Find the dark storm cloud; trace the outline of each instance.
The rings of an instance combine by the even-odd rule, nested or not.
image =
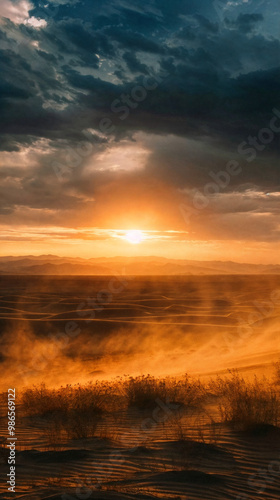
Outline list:
[[[214,34],[219,32],[219,26],[217,22],[214,23],[209,20],[202,15],[196,14],[194,17],[197,19],[202,29],[204,29],[207,33],[207,31]]]
[[[127,29],[125,32],[122,27],[111,27],[105,29],[104,32],[109,38],[118,43],[119,47],[126,49],[130,48],[135,51],[138,51],[153,54],[164,54],[165,52],[164,48],[158,42],[147,37],[138,32],[133,31],[132,29]]]
[[[151,73],[156,63],[171,73],[169,79],[151,97],[141,104],[141,110],[146,112],[146,123],[143,123],[143,116],[138,112],[138,130],[150,130],[150,124],[154,123],[154,131],[165,132],[167,124],[159,122],[163,114],[167,122],[169,113],[170,132],[185,134],[199,134],[201,120],[214,135],[221,130],[222,134],[243,135],[243,129],[250,126],[257,127],[261,125],[264,101],[267,100],[267,115],[280,98],[275,91],[270,98],[263,97],[260,103],[255,98],[256,86],[250,87],[250,79],[258,78],[261,68],[267,70],[266,86],[270,85],[269,77],[274,75],[270,70],[278,65],[279,41],[266,39],[262,36],[248,37],[244,31],[244,25],[250,26],[263,18],[260,14],[244,14],[231,23],[236,29],[227,29],[197,13],[191,1],[186,8],[181,2],[167,3],[152,2],[155,11],[148,14],[136,10],[141,4],[136,2],[133,10],[128,8],[125,2],[118,7],[115,2],[105,2],[103,15],[99,6],[95,18],[92,2],[87,9],[67,3],[62,5],[47,27],[39,30],[24,26],[19,28],[26,37],[39,41],[40,47],[36,51],[41,60],[41,67],[35,69],[32,63],[32,50],[26,51],[26,60],[16,61],[16,78],[22,82],[25,88],[18,92],[25,96],[34,96],[29,101],[31,112],[29,118],[35,120],[34,128],[39,128],[35,115],[40,115],[39,133],[50,137],[49,112],[44,102],[51,98],[54,106],[68,103],[68,111],[56,109],[52,127],[64,136],[66,128],[61,123],[67,124],[67,114],[75,113],[78,136],[80,124],[79,115],[85,112],[84,106],[94,111],[102,109],[110,113],[111,101],[127,90],[126,80],[129,76],[131,86],[141,83],[134,75]],[[116,64],[115,73],[124,81],[108,83],[106,75],[100,68],[100,59],[112,60],[112,67]],[[195,45],[180,45],[182,31],[193,28],[196,38]],[[190,128],[186,123],[174,124],[175,115],[191,122]],[[167,17],[173,19],[174,31],[168,27],[163,31]],[[21,110],[26,117],[24,104],[16,109],[20,123]],[[1,74],[11,76],[11,63]],[[244,119],[247,125],[240,127],[233,124]],[[246,65],[255,62],[255,67],[248,72]],[[146,53],[150,57],[148,64],[143,62]],[[246,72],[242,81],[237,72]],[[76,90],[88,91],[88,98],[81,93]],[[24,63],[26,67],[19,75],[19,69]],[[99,69],[95,77],[89,73]],[[4,94],[4,109],[8,96]],[[129,119],[124,127],[130,129]],[[259,103],[260,107],[259,122],[257,116]],[[146,17],[150,19],[149,23],[143,22]],[[137,128],[137,124],[132,123],[132,129]],[[29,13],[36,15],[36,8]],[[69,14],[66,20],[62,14]],[[13,109],[13,101],[8,103]],[[184,20],[180,20],[182,15],[186,16]]]
[[[238,30],[243,33],[248,33],[252,31],[255,27],[256,24],[264,20],[264,18],[262,14],[253,13],[255,14],[239,14],[236,20],[232,21],[226,18],[225,21],[226,25],[230,28],[232,28]]]
[[[123,56],[124,61],[125,61],[128,68],[131,72],[132,73],[136,73],[149,74],[147,66],[139,61],[136,56],[134,52],[130,51],[132,52],[125,52]]]
[[[235,16],[220,17],[222,7],[217,11],[219,3],[208,0],[194,1],[172,0],[132,1],[98,0],[49,2],[48,9],[44,8],[45,1],[35,0],[29,15],[46,21],[47,26],[37,27],[27,24],[16,24],[8,20],[2,22],[0,34],[3,47],[0,60],[1,82],[0,106],[2,118],[0,128],[0,144],[3,151],[17,151],[35,144],[40,139],[48,140],[50,151],[40,158],[40,150],[35,170],[27,173],[20,185],[20,202],[35,207],[57,207],[58,189],[51,189],[55,179],[49,166],[50,159],[63,157],[63,151],[70,147],[75,149],[84,138],[83,131],[87,129],[98,129],[101,118],[108,117],[112,122],[114,130],[109,137],[103,137],[102,147],[110,142],[119,141],[140,131],[161,138],[149,144],[150,158],[147,163],[146,174],[164,178],[177,187],[198,187],[207,181],[210,170],[221,170],[228,159],[237,154],[238,144],[268,125],[273,108],[280,108],[279,69],[280,39],[266,36],[262,29],[266,12],[246,12],[236,12]],[[279,150],[279,142],[277,138],[260,153],[254,164],[247,164],[245,158],[240,158],[244,167],[242,178],[234,179],[228,188],[233,190],[238,183],[254,182],[265,190],[279,185],[276,155]],[[157,78],[163,69],[166,73],[155,90],[148,91],[146,98],[122,120],[121,113],[112,111],[112,103],[131,93],[134,88],[143,84],[143,78],[148,75]],[[78,192],[83,193],[83,186],[91,185],[83,170],[83,161],[72,176],[76,184],[65,186],[59,207],[79,204]],[[19,181],[6,181],[5,204],[7,208],[8,196],[16,205],[16,187]],[[94,179],[103,177],[106,181],[105,175],[91,173]],[[36,173],[40,176],[40,183],[35,183]]]

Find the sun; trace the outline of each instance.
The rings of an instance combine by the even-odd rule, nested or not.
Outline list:
[[[144,239],[144,235],[143,235],[142,231],[138,230],[131,230],[127,232],[126,231],[124,238],[129,242],[133,244],[137,244],[141,243]]]

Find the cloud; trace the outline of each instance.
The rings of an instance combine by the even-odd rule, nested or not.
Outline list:
[[[29,16],[29,12],[32,8],[31,2],[24,0],[2,0],[0,4],[0,17],[4,17],[9,19],[16,24],[23,23]]]
[[[227,18],[225,18],[225,22],[227,26],[231,29],[235,29],[238,30],[243,33],[249,33],[253,31],[257,24],[264,20],[264,18],[262,14],[255,13],[251,14],[244,14],[240,13],[235,21],[232,21]]]
[[[182,2],[153,0],[144,6],[142,1],[88,0],[81,2],[61,0],[48,2],[48,8],[39,0],[28,2],[3,0],[0,9],[3,18],[0,27],[1,48],[0,127],[2,213],[7,224],[19,224],[24,216],[30,223],[63,224],[66,216],[70,226],[90,216],[92,224],[104,224],[110,216],[115,230],[118,222],[125,225],[128,212],[134,224],[141,219],[148,230],[153,224],[164,230],[173,226],[182,231],[183,222],[178,208],[184,191],[190,204],[193,190],[202,190],[211,180],[209,173],[223,171],[230,158],[239,160],[242,171],[216,198],[212,197],[208,223],[204,215],[198,217],[198,232],[202,238],[207,226],[217,237],[232,234],[245,238],[242,217],[237,210],[243,196],[242,210],[248,215],[250,223],[256,221],[254,237],[262,239],[266,221],[274,238],[279,237],[275,227],[276,202],[245,193],[240,186],[253,186],[256,192],[277,192],[279,187],[278,165],[279,145],[277,138],[260,151],[252,164],[238,153],[238,145],[268,126],[273,110],[279,103],[279,36],[267,35],[265,29],[267,11],[251,12],[249,6],[237,2],[226,11],[227,18],[217,16],[216,3],[208,0]],[[53,166],[54,161],[68,170],[68,174],[58,181]],[[144,98],[137,99],[147,82],[149,87]],[[109,124],[111,132],[101,131],[104,121]],[[261,201],[262,212],[255,216],[253,212]],[[217,230],[214,226],[218,220],[223,221]]]
[[[147,66],[139,61],[136,56],[134,52],[130,51],[132,52],[125,52],[123,56],[124,61],[125,61],[128,68],[132,73],[135,73],[148,74],[148,70]]]
[[[38,19],[33,16],[24,21],[24,24],[29,25],[35,28],[42,28],[47,26],[47,21],[44,19]]]

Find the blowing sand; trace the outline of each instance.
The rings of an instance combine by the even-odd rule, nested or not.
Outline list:
[[[131,279],[121,291],[94,310],[94,318],[89,319],[94,307],[90,305],[100,291],[106,289],[111,278],[66,278],[4,277],[1,284],[1,389],[3,393],[1,409],[1,498],[46,499],[58,500],[94,498],[99,499],[229,499],[280,498],[280,421],[278,413],[279,393],[274,362],[279,359],[279,340],[280,278],[270,276],[194,277]],[[17,387],[17,414],[16,493],[8,493],[6,484],[7,464],[7,387]],[[129,378],[151,373],[152,386],[169,385],[166,392],[153,393],[147,404],[133,398],[128,390]],[[220,379],[244,378],[244,386],[232,385],[238,402],[238,387],[241,402],[247,401],[246,408],[239,406],[240,420],[232,420]],[[88,383],[91,379],[94,387],[104,387],[101,399],[102,412],[96,410],[96,399],[88,399]],[[34,384],[37,399],[24,399],[24,393]],[[77,382],[86,398],[77,400],[68,395],[78,390]],[[65,334],[65,327],[70,322],[78,335]],[[256,418],[264,407],[271,410],[260,418]],[[236,367],[241,375],[229,374],[228,370]],[[53,406],[42,409],[42,399]],[[182,383],[184,387],[174,392],[174,385]],[[196,396],[193,400],[188,399],[194,387]],[[260,384],[253,387],[255,374]],[[32,411],[28,403],[36,401]],[[36,392],[41,390],[41,400]]]

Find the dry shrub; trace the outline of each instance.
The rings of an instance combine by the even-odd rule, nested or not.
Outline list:
[[[51,423],[48,429],[50,441],[58,440],[63,430],[69,439],[78,439],[94,436],[98,422],[106,406],[106,402],[108,397],[108,385],[96,382],[95,384],[89,383],[84,386],[77,385],[73,386],[68,385],[59,389],[49,389],[43,384],[23,391],[21,398],[23,409],[27,415],[36,415],[42,417]]]
[[[55,418],[51,418],[53,419],[47,423],[46,427],[44,429],[44,434],[46,438],[47,442],[47,449],[49,450],[53,450],[57,451],[63,449],[63,444],[64,438],[63,433],[63,429],[59,418],[58,422]]]
[[[220,398],[219,409],[222,420],[227,423],[231,423],[235,427],[246,430],[251,429],[263,425],[278,425],[279,419],[279,409],[280,411],[279,398],[277,392],[269,382],[265,379],[259,380],[256,376],[253,382],[249,382],[245,380],[236,372],[232,372],[230,377],[224,378],[218,377],[215,384],[212,383],[212,389],[215,385],[215,391]]]
[[[91,437],[95,435],[96,428],[101,416],[100,411],[93,410],[92,408],[85,410],[78,409],[74,409],[68,414],[64,425],[67,435],[69,439],[81,439]]]
[[[201,408],[201,405],[204,399],[207,394],[205,388],[200,380],[190,377],[187,373],[183,378],[175,382],[175,389],[177,396],[178,400],[183,402],[183,405],[187,408]]]
[[[200,442],[206,444],[215,444],[217,443],[220,431],[219,427],[213,417],[201,406],[198,408],[188,408],[184,407],[170,418],[169,425],[170,430],[169,437],[179,442],[185,442],[191,440],[195,442]]]
[[[165,401],[167,400],[171,402],[186,406],[196,406],[202,399],[204,392],[203,386],[199,381],[192,379],[186,374],[182,379],[178,380],[173,377],[169,377],[158,379],[148,374],[146,375],[135,377],[130,377],[123,382],[124,393],[126,395],[128,406],[134,406],[140,409],[145,409],[155,407],[158,399]]]
[[[69,385],[55,389],[47,388],[44,384],[23,390],[21,397],[23,412],[29,416],[38,416],[43,419],[46,437],[48,444],[51,448],[59,447],[65,438],[78,439],[94,436],[102,415],[106,413],[115,419],[122,418],[125,407],[132,406],[142,409],[156,408],[159,399],[165,403],[174,403],[185,410],[199,405],[204,394],[204,390],[200,382],[192,379],[186,375],[180,380],[170,377],[159,379],[149,375],[144,376],[121,378],[108,382],[103,381],[81,385],[77,384],[73,386]],[[108,435],[108,430],[104,433]]]
[[[79,408],[83,409],[94,408],[99,410],[104,409],[108,395],[108,386],[104,383],[100,384],[99,382],[94,383],[90,382],[83,386],[77,384],[73,386],[69,385],[55,389],[48,389],[44,384],[23,390],[21,397],[21,401],[23,408],[27,415],[34,415],[45,416],[57,412],[63,412]]]
[[[196,441],[205,444],[212,444],[216,445],[220,439],[221,431],[221,427],[212,416],[205,410],[200,417],[200,418],[196,420],[196,424],[197,432]]]
[[[63,411],[63,409],[67,408],[67,401],[71,390],[70,386],[58,390],[46,388],[45,384],[41,384],[40,386],[35,386],[35,385],[31,388],[23,390],[21,397],[21,401],[23,410],[29,416],[33,415],[37,415],[43,417],[53,413]]]
[[[174,413],[170,419],[169,426],[170,424],[171,437],[176,441],[185,441],[189,439],[190,439],[190,432],[188,424],[189,424],[184,413],[180,412],[176,412],[178,413]]]
[[[167,396],[167,389],[166,385],[165,380],[156,379],[156,378],[150,375],[144,375],[142,376],[134,377],[130,377],[123,382],[123,387],[127,398],[128,406],[134,406],[140,409],[152,408],[156,406],[156,400],[158,399],[165,400]]]

